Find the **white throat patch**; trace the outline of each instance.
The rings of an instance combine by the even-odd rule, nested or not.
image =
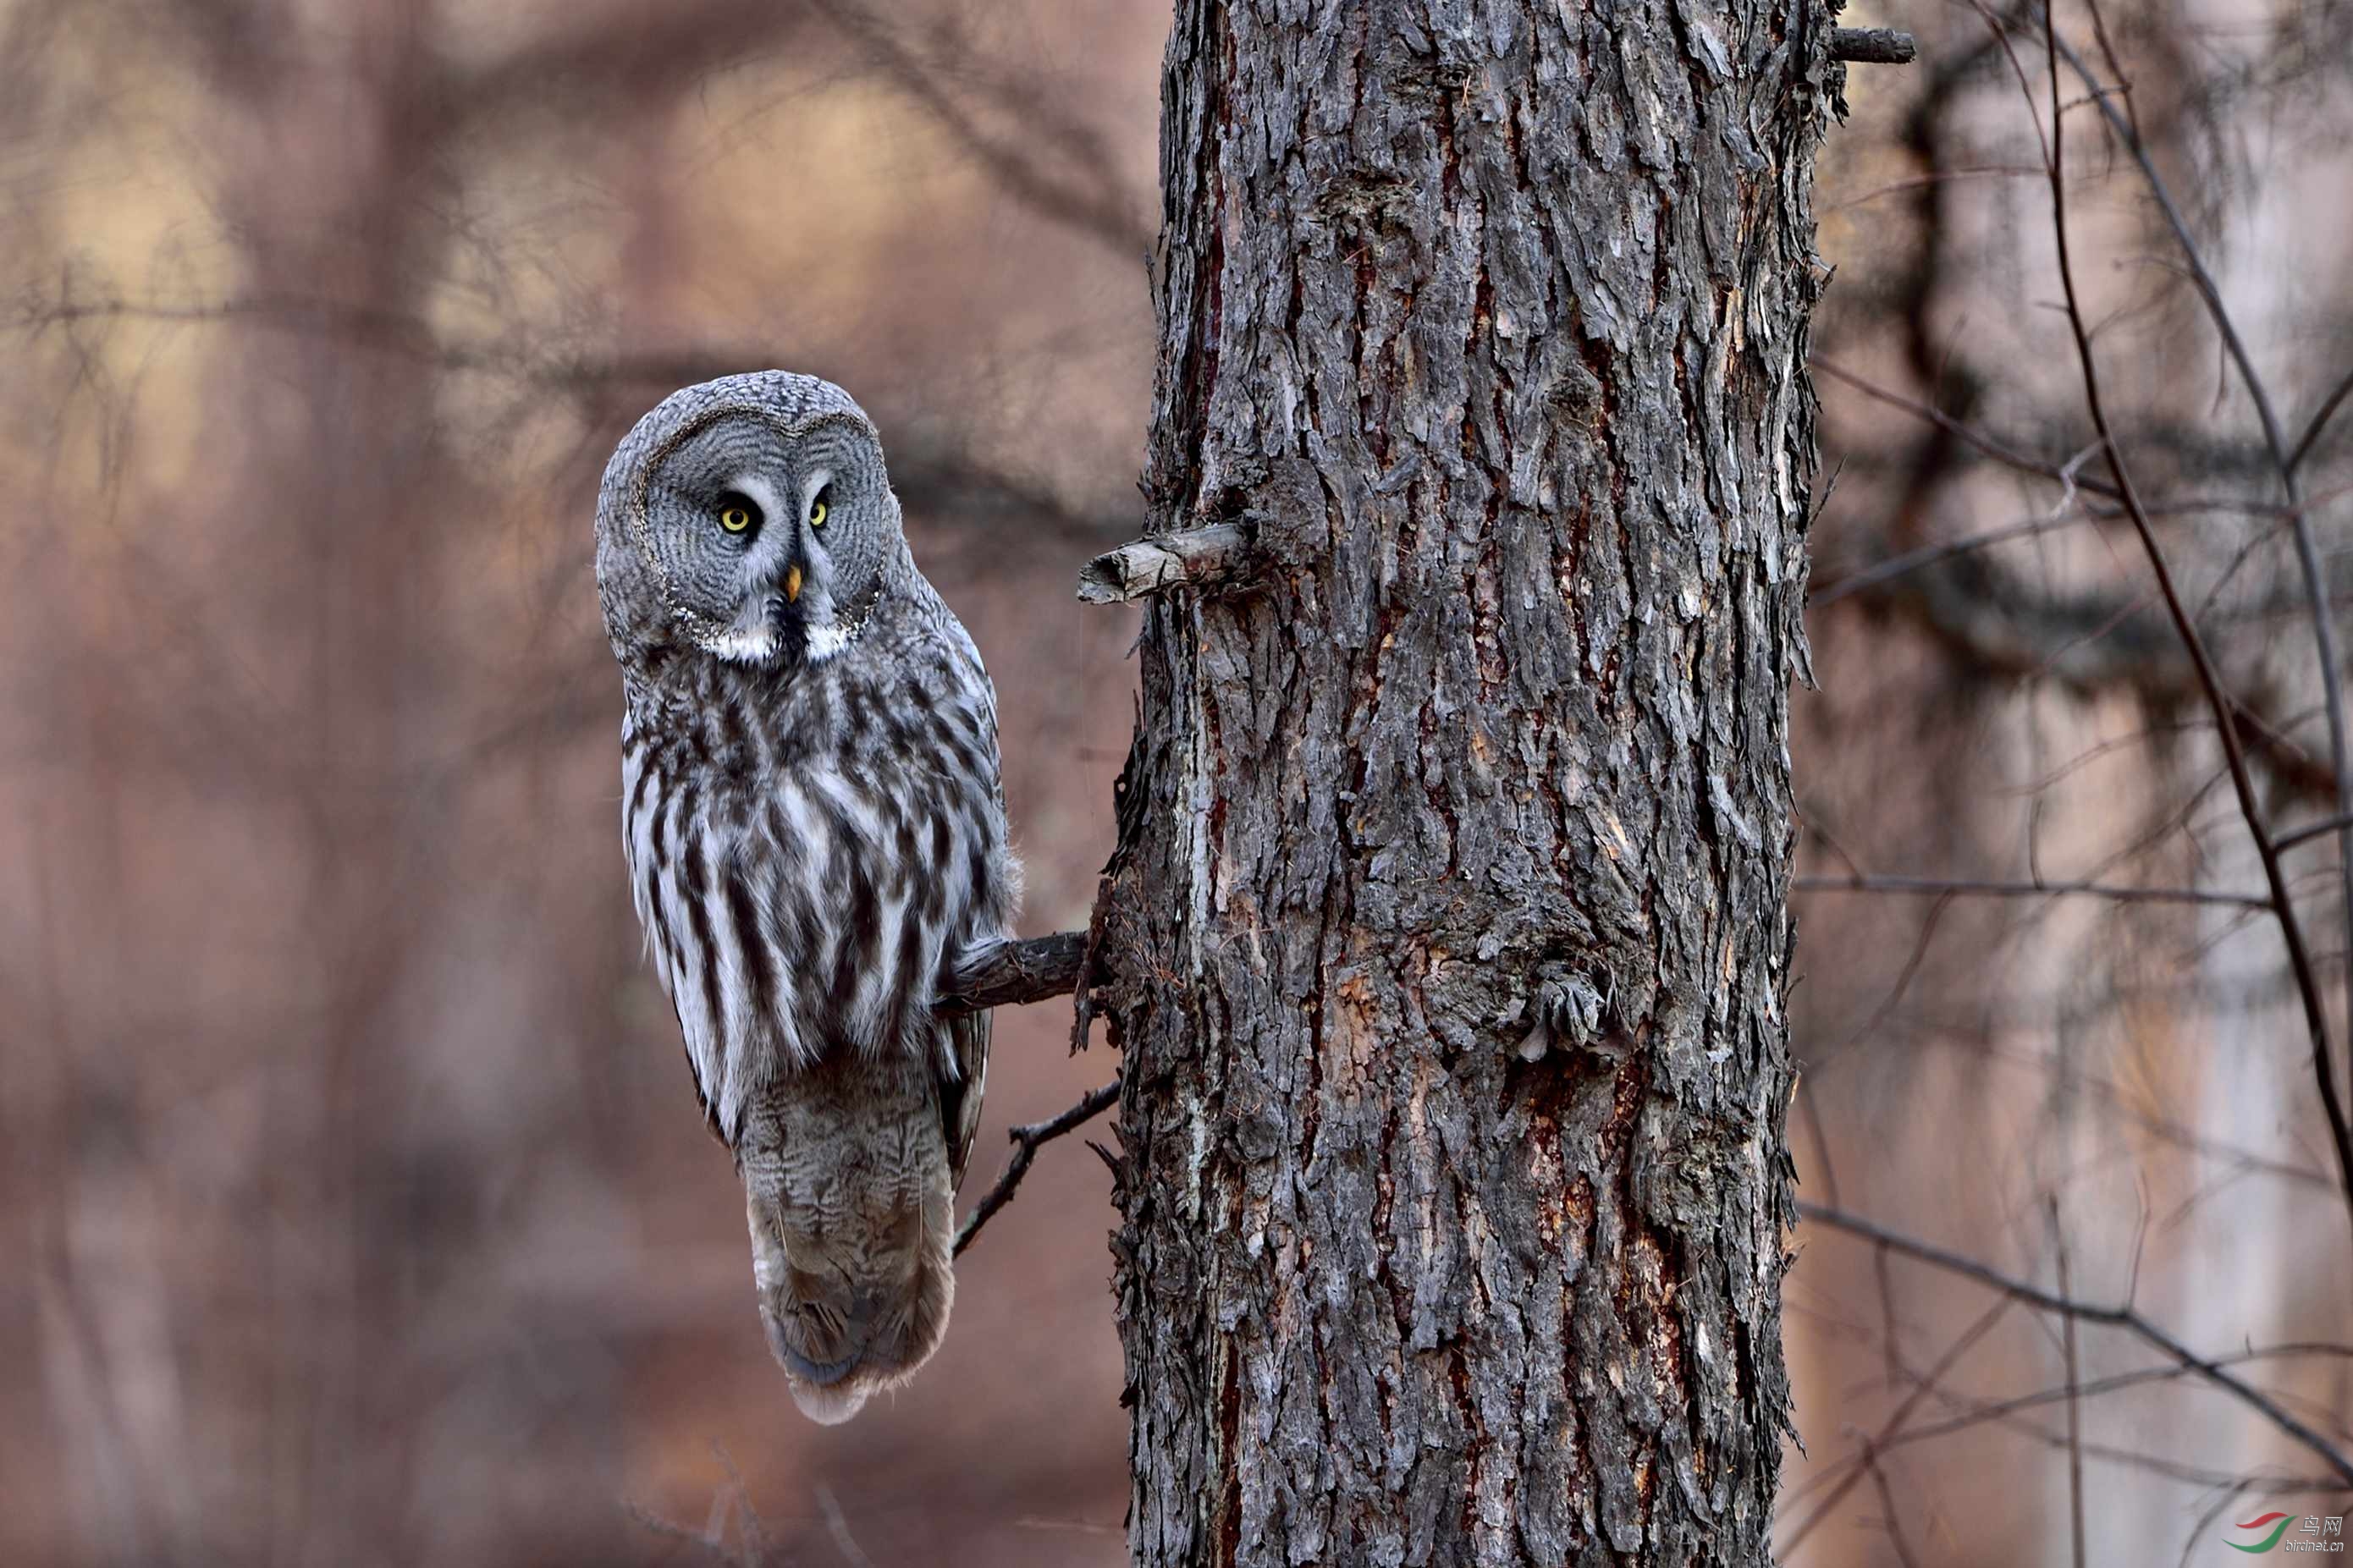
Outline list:
[[[851,644],[853,634],[829,620],[825,625],[810,626],[807,633],[807,659],[811,664],[820,663],[836,657]]]
[[[702,645],[708,653],[731,662],[753,664],[765,663],[774,658],[779,650],[780,638],[773,625],[765,620],[751,628],[730,629],[702,639]]]

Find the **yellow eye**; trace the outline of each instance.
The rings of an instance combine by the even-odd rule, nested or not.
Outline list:
[[[810,526],[814,528],[822,526],[826,521],[829,510],[828,503],[821,495],[812,504],[809,518]]]
[[[740,503],[731,503],[721,510],[719,520],[723,530],[733,533],[740,533],[748,530],[752,522],[752,514],[748,508]]]

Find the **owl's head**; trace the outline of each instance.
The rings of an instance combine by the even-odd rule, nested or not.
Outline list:
[[[906,552],[899,510],[874,427],[859,405],[838,386],[815,377],[773,371],[723,377],[676,392],[646,415],[620,444],[607,468],[599,499],[597,571],[607,628],[624,667],[641,673],[681,650],[750,665],[822,661],[843,649],[860,632]]]

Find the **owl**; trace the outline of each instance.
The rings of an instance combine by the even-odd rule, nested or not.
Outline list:
[[[944,974],[1008,933],[1018,892],[1002,801],[994,690],[972,638],[913,562],[874,425],[841,388],[811,376],[768,371],[726,377],[676,392],[642,418],[612,456],[598,497],[596,563],[604,618],[624,685],[622,825],[635,908],[679,1022],[694,1085],[711,1128],[733,1152],[746,1194],[757,1301],[770,1347],[802,1412],[829,1425],[912,1376],[940,1343],[952,1306],[952,1206],[978,1121],[989,1039],[987,1016],[934,1016]]]

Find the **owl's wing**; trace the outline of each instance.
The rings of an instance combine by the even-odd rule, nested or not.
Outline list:
[[[948,693],[950,706],[970,709],[965,718],[978,749],[952,748],[941,763],[956,793],[978,805],[969,819],[982,830],[982,843],[972,847],[975,864],[986,866],[987,875],[971,878],[965,888],[975,906],[957,915],[948,947],[960,962],[1008,934],[1019,870],[1006,851],[1004,792],[999,769],[996,692],[970,634],[934,592],[931,596],[944,640],[944,666],[923,691],[928,701]],[[949,1023],[949,1052],[958,1069],[955,1081],[942,1075],[939,1098],[953,1183],[961,1185],[979,1121],[992,1029],[990,1013],[984,1011],[959,1016]]]
[[[948,1023],[950,1050],[960,1070],[955,1079],[941,1079],[940,1108],[949,1162],[952,1189],[960,1187],[979,1123],[992,1029],[992,1013],[985,1011],[961,1015]]]

